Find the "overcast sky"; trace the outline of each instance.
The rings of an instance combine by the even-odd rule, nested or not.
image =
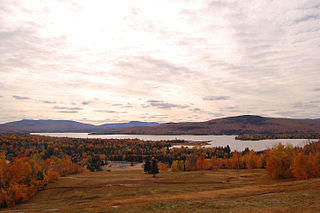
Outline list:
[[[234,1],[185,1],[152,1],[148,0],[142,1],[46,0],[0,0],[0,123],[23,119],[70,119],[78,121],[97,124],[135,120],[163,122],[202,121],[220,117],[248,114],[277,117],[306,118],[320,118],[320,0]]]

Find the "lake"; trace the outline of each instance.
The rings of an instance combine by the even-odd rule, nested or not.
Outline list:
[[[287,144],[289,143],[295,146],[303,146],[311,140],[305,139],[279,139],[269,140],[249,141],[245,141],[235,140],[235,135],[174,135],[118,135],[114,134],[108,135],[90,135],[87,133],[30,133],[36,135],[40,135],[56,137],[86,138],[119,139],[138,139],[148,141],[173,140],[177,139],[189,141],[209,141],[209,145],[206,145],[206,147],[216,147],[221,146],[226,147],[228,144],[232,151],[236,150],[241,151],[248,147],[250,150],[259,151],[274,147],[279,143]],[[310,141],[318,141],[314,139]],[[173,146],[176,147],[181,147],[179,146]]]

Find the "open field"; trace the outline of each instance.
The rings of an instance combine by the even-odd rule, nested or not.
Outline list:
[[[303,181],[289,180],[272,180],[264,170],[242,170],[240,173],[234,170],[203,171],[189,172],[160,172],[155,179],[150,175],[144,174],[140,165],[130,169],[123,168],[113,169],[109,172],[84,173],[61,178],[58,182],[48,185],[46,189],[40,192],[27,202],[10,209],[2,209],[2,212],[320,212],[320,178]]]

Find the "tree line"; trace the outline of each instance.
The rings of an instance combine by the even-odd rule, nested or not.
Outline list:
[[[136,139],[94,139],[78,138],[52,137],[33,135],[0,135],[0,151],[5,152],[8,161],[22,153],[28,156],[35,153],[40,155],[43,160],[54,156],[60,158],[66,154],[71,157],[72,162],[76,163],[92,171],[99,171],[104,164],[108,161],[119,161],[142,162],[147,158],[154,158],[161,162],[171,165],[172,161],[175,160],[185,159],[189,155],[199,156],[204,155],[208,158],[215,156],[222,158],[231,156],[231,152],[230,147],[222,147],[202,148],[198,145],[195,149],[181,148],[173,148],[171,147],[177,143],[181,143],[181,141],[144,141]]]
[[[291,133],[273,134],[246,134],[240,135],[235,137],[236,140],[257,140],[276,139],[319,139],[320,137],[320,133],[314,132],[297,132],[295,133]]]
[[[211,158],[206,158],[204,154],[198,157],[191,155],[182,160],[174,160],[169,169],[174,172],[181,171],[209,170],[220,169],[254,169],[258,168],[265,169],[269,173],[272,178],[277,179],[292,178],[294,177],[300,180],[316,177],[320,177],[320,140],[317,142],[312,142],[301,148],[295,147],[295,148],[291,145],[278,144],[278,146],[271,149],[265,150],[263,152],[245,151],[241,153],[236,151],[232,152],[230,158],[218,158],[214,156]]]

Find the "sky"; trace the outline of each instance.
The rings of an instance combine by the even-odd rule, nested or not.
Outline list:
[[[180,0],[161,1],[139,0],[132,1],[76,0],[0,0],[0,123],[24,119],[63,119],[95,124],[122,122],[134,120],[156,122],[204,121],[216,118],[246,114],[276,117],[303,118],[320,118],[320,0],[254,0],[240,1],[226,0],[222,1]]]

